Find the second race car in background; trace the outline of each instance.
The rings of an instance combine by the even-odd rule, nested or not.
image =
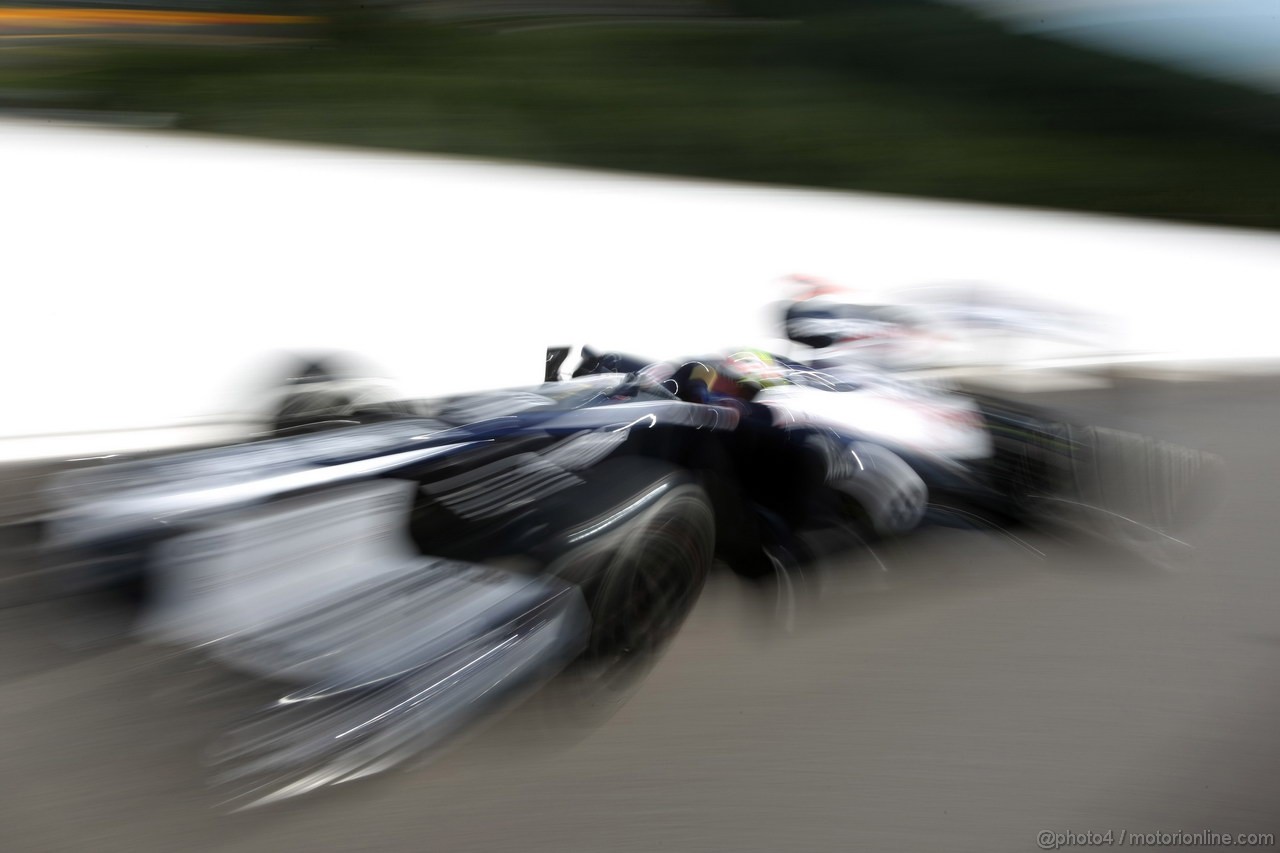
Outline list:
[[[1117,336],[1116,321],[1101,314],[1045,299],[1037,299],[982,284],[943,284],[899,288],[876,294],[854,291],[805,276],[794,276],[784,280],[801,289],[779,306],[786,340],[803,348],[785,353],[793,358],[810,363],[843,362],[854,359],[886,369],[905,370],[1033,362],[1046,359],[1101,357]]]

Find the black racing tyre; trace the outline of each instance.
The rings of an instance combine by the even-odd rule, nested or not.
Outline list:
[[[991,439],[993,454],[989,462],[979,468],[986,483],[999,497],[996,501],[981,501],[984,510],[995,513],[997,521],[1034,523],[1059,511],[1057,506],[1044,503],[1046,496],[1058,495],[1070,488],[1072,462],[1076,451],[1070,427],[1047,417],[1043,413],[1016,409],[989,401],[980,401],[979,409]]]
[[[561,554],[544,571],[578,585],[582,592],[593,620],[587,647],[566,675],[561,691],[570,697],[575,716],[598,720],[610,716],[625,700],[662,655],[694,607],[708,576],[715,547],[715,515],[704,489],[674,472],[663,481],[673,484],[622,529]]]

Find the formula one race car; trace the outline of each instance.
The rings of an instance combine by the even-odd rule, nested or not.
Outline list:
[[[1092,532],[1157,543],[1184,521],[1214,464],[1206,455],[1136,436],[1070,425],[1021,407],[915,386],[878,372],[847,366],[824,370],[754,352],[662,365],[588,351],[570,379],[557,377],[566,352],[549,352],[547,384],[524,389],[392,404],[343,402],[310,384],[284,403],[273,435],[249,444],[103,466],[64,475],[52,492],[46,551],[63,583],[80,594],[111,595],[128,603],[136,636],[196,652],[225,668],[280,687],[281,697],[228,734],[215,753],[217,778],[235,808],[257,805],[372,774],[434,747],[563,673],[576,713],[608,714],[662,653],[695,603],[715,556],[749,579],[777,577],[813,558],[806,533],[835,526],[864,537],[896,536],[933,521],[987,525],[1073,518]]]
[[[923,369],[948,365],[995,363],[1003,361],[1096,356],[1106,351],[1116,321],[1093,313],[980,284],[941,285],[906,288],[872,297],[800,275],[787,280],[802,287],[791,300],[781,304],[781,329],[787,339],[808,349],[807,355],[791,354],[805,361],[857,359],[886,370]]]

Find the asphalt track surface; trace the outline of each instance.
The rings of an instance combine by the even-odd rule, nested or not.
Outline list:
[[[433,763],[245,817],[213,812],[198,769],[202,746],[246,699],[231,683],[136,645],[80,652],[65,645],[71,629],[54,603],[0,611],[0,849],[7,851],[508,851],[624,851],[1037,850],[1037,833],[1280,833],[1280,569],[1280,455],[1273,450],[1280,417],[1280,381],[1253,380],[1228,383],[1135,382],[1117,389],[1044,396],[1097,422],[1138,428],[1222,454],[1229,474],[1216,514],[1189,536],[1195,548],[1158,567],[1108,549],[1032,536],[1043,557],[996,535],[942,529],[879,550],[888,572],[864,554],[834,562],[822,573],[820,594],[800,603],[790,626],[766,600],[732,577],[716,577],[669,654],[629,704],[603,726],[583,731],[551,724],[545,703],[518,711]]]

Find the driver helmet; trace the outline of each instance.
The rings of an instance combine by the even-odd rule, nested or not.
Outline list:
[[[723,360],[714,370],[704,367],[705,375],[701,377],[711,392],[740,399],[749,400],[765,388],[789,383],[786,369],[770,354],[761,350],[749,349],[735,352]]]

